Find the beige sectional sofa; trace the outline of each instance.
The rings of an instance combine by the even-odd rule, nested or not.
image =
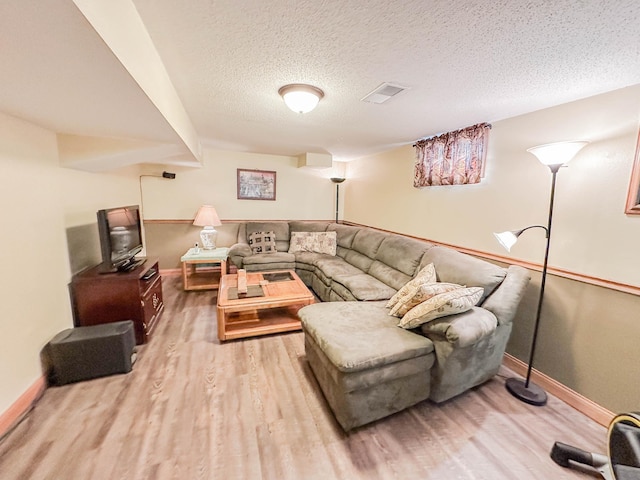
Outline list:
[[[515,266],[503,268],[447,247],[369,228],[332,223],[291,221],[287,222],[247,222],[239,226],[238,243],[230,247],[229,258],[236,266],[251,271],[282,269],[293,269],[323,302],[299,310],[305,337],[306,356],[324,394],[340,425],[346,430],[357,427],[394,413],[426,399],[442,402],[486,381],[495,375],[500,367],[516,311],[530,278],[527,269]],[[388,300],[428,264],[434,264],[438,282],[453,283],[468,287],[477,287],[480,299],[476,306],[462,313],[442,317],[410,330],[398,327],[398,318],[389,315]],[[335,254],[310,251],[293,251],[290,240],[304,234],[298,232],[326,232],[326,238],[335,239]],[[248,242],[253,232],[270,231],[275,233],[277,253],[253,254]]]

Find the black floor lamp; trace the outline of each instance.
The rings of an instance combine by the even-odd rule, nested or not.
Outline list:
[[[335,218],[335,222],[338,223],[339,205],[339,184],[345,181],[345,178],[341,177],[333,177],[332,176],[331,181],[336,184],[336,203]]]
[[[588,142],[560,142],[534,147],[527,150],[538,158],[542,163],[550,168],[552,175],[552,179],[548,220],[547,226],[535,225],[518,230],[503,232],[494,234],[502,246],[509,251],[516,242],[518,238],[524,231],[535,228],[541,228],[545,230],[547,240],[542,272],[541,284],[534,327],[534,331],[530,351],[527,372],[525,380],[514,378],[507,379],[505,386],[511,394],[522,401],[535,406],[544,406],[547,401],[547,396],[544,390],[530,381],[539,327],[546,280],[551,234],[556,178],[559,169],[567,163],[585,146]]]

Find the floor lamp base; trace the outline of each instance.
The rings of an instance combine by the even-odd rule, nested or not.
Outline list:
[[[528,387],[525,387],[525,381],[517,378],[510,378],[506,380],[505,385],[506,389],[515,397],[524,402],[536,406],[544,406],[547,402],[547,394],[543,389],[529,381]]]

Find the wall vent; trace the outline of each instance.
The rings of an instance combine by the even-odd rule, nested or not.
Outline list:
[[[409,88],[397,84],[387,83],[383,83],[374,90],[361,99],[361,101],[371,103],[380,104],[385,102],[391,98],[404,91]]]

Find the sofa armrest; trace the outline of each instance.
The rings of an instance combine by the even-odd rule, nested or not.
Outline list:
[[[452,346],[462,348],[475,344],[483,338],[493,333],[498,325],[498,321],[493,313],[480,307],[475,307],[465,312],[440,318],[422,325],[421,330],[423,334],[433,340],[438,339],[443,339],[450,343]]]
[[[497,289],[486,299],[482,305],[483,308],[490,311],[496,316],[499,325],[504,325],[513,321],[513,319],[531,278],[528,270],[519,266],[512,265],[508,268],[506,277]]]
[[[229,248],[228,257],[234,265],[238,268],[243,268],[243,258],[252,255],[252,251],[249,245],[245,243],[236,243]]]

